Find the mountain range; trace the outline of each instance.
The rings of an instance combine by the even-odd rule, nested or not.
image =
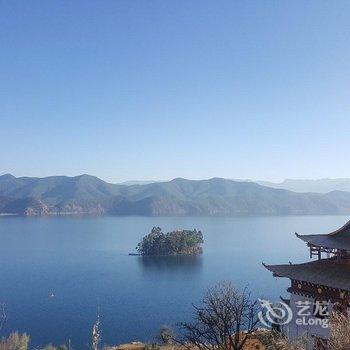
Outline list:
[[[279,188],[297,192],[307,192],[326,193],[337,190],[350,192],[350,179],[346,178],[339,178],[335,179],[318,179],[314,180],[308,179],[287,179],[280,183],[269,182],[265,181],[256,181],[256,183],[266,186],[274,188]]]
[[[343,178],[329,179],[324,179],[287,179],[281,182],[255,181],[248,179],[230,179],[234,181],[245,182],[254,182],[264,186],[281,189],[289,190],[295,192],[299,192],[303,193],[308,192],[323,193],[327,193],[333,191],[343,191],[350,192],[350,178]],[[153,180],[146,181],[126,181],[120,184],[127,185],[144,184],[148,184],[156,182],[163,182],[165,181]]]
[[[179,216],[225,216],[248,215],[291,215],[350,214],[350,192],[340,191],[334,191],[327,193],[298,193],[283,189],[272,188],[248,181],[236,181],[219,178],[214,178],[207,180],[188,180],[180,178],[165,182],[158,182],[130,185],[108,183],[94,176],[84,175],[74,177],[60,176],[54,176],[42,178],[30,177],[15,177],[9,174],[0,176],[0,215],[9,214],[33,216],[40,215],[86,214],[105,215]]]

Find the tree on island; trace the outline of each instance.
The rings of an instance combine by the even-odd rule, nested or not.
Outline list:
[[[202,253],[202,249],[201,245],[204,241],[201,231],[193,230],[177,230],[164,234],[160,227],[153,227],[152,231],[142,239],[142,241],[137,245],[136,249],[140,255],[168,255],[191,254],[198,254]]]

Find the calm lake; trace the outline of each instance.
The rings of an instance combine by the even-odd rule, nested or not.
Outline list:
[[[305,233],[324,233],[337,228],[349,219],[341,216],[300,216],[294,217],[195,218],[100,217],[96,218],[63,217],[35,218],[6,217],[0,219],[0,303],[6,303],[7,320],[1,332],[6,334],[14,330],[30,333],[33,345],[68,343],[69,338],[76,349],[87,347],[90,341],[91,329],[96,319],[98,304],[101,312],[103,344],[114,344],[138,340],[151,342],[162,324],[173,325],[189,318],[191,314],[191,304],[199,302],[207,287],[219,281],[230,280],[240,289],[247,285],[255,295],[277,300],[281,294],[285,296],[288,281],[275,278],[261,266],[262,261],[269,263],[283,263],[309,261],[307,246],[294,236],[294,232]],[[193,257],[146,258],[128,255],[144,235],[150,232],[152,226],[161,226],[164,232],[176,229],[201,229],[205,240],[203,256]]]

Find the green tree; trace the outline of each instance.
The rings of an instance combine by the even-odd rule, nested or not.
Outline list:
[[[151,233],[145,236],[136,248],[139,254],[144,255],[165,255],[188,254],[197,254],[202,252],[203,235],[202,235],[201,231],[193,230],[180,230],[169,232],[165,234],[162,231],[160,227],[153,227]]]

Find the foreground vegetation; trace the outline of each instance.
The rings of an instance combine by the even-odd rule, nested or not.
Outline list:
[[[30,341],[30,336],[25,333],[21,334],[17,332],[12,332],[8,337],[4,337],[0,339],[0,350],[28,350]],[[65,345],[62,345],[58,347],[52,346],[54,345],[49,344],[39,349],[42,350],[66,350],[69,348]]]
[[[180,230],[169,232],[165,234],[162,231],[161,227],[153,227],[152,231],[142,239],[142,240],[136,247],[137,252],[142,255],[168,255],[191,254],[198,254],[202,253],[202,249],[201,245],[204,241],[201,231],[193,230]]]

